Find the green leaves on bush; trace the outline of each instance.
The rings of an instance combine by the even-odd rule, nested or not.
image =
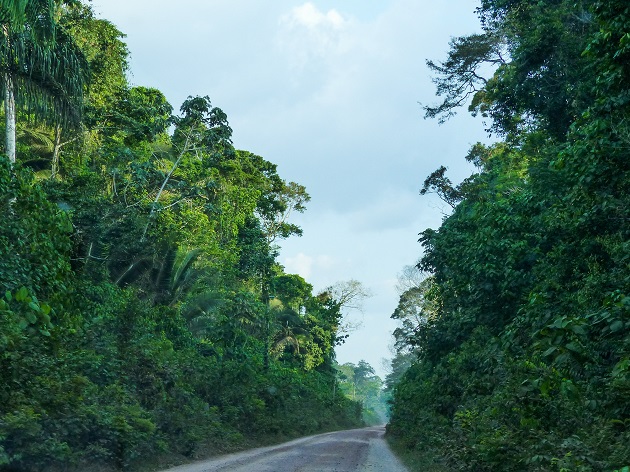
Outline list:
[[[629,20],[627,2],[512,2],[484,0],[478,10],[484,33],[453,40],[447,61],[428,64],[437,75],[438,94],[446,97],[442,105],[427,108],[428,115],[446,116],[468,95],[474,95],[470,108],[491,120],[490,129],[505,139],[490,146],[475,145],[468,156],[479,172],[455,187],[440,168],[426,182],[422,192],[433,191],[455,209],[438,230],[424,230],[420,239],[425,251],[418,267],[427,272],[435,289],[414,300],[407,291],[394,315],[403,322],[397,331],[400,355],[414,354],[416,360],[394,389],[391,431],[409,449],[431,451],[455,471],[608,471],[630,462],[630,308],[630,275],[628,262],[630,173],[628,147],[630,109],[628,47],[623,35]],[[482,77],[481,63],[494,67],[486,79]],[[425,310],[427,295],[434,310]]]

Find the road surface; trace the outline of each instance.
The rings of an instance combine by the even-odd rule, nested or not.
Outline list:
[[[213,472],[217,471],[236,472],[393,472],[407,472],[407,470],[392,453],[384,439],[384,427],[372,427],[324,434],[303,438],[279,445],[251,450],[176,467],[163,472]]]

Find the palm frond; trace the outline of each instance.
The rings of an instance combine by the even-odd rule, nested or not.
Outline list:
[[[177,292],[189,278],[191,268],[193,264],[201,254],[201,249],[193,249],[186,252],[181,260],[178,264],[172,279],[171,286],[171,290],[174,295]]]
[[[37,154],[41,154],[52,153],[54,148],[54,142],[50,130],[42,126],[19,126],[16,132],[16,137],[22,141],[26,141]]]
[[[299,354],[300,352],[300,347],[298,338],[291,335],[287,335],[278,341],[274,343],[271,352],[274,358],[278,359],[285,351],[286,347],[292,346],[296,353]]]
[[[46,6],[54,3],[40,0],[26,3],[39,5],[39,13],[19,28],[12,24],[3,24],[6,34],[0,34],[0,74],[9,75],[12,79],[17,107],[28,114],[31,118],[51,124],[61,123],[66,127],[73,128],[80,124],[82,112],[83,95],[88,81],[87,62],[72,38],[63,29],[56,26],[53,17],[47,18],[45,12]],[[0,3],[0,15],[11,16]],[[50,31],[47,36],[43,32],[47,26]],[[31,10],[37,6],[30,5]]]
[[[197,317],[217,311],[223,304],[225,300],[218,292],[208,291],[197,295],[188,301],[184,306],[181,312],[184,319],[190,322]]]
[[[171,283],[177,252],[177,248],[169,248],[160,260],[153,283],[157,297],[161,299],[171,293]]]
[[[10,23],[14,25],[20,25],[25,23],[26,19],[26,8],[30,0],[0,0],[0,22],[5,23]]]

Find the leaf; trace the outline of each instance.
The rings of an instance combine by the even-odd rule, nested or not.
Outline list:
[[[623,329],[624,325],[623,321],[619,320],[617,320],[611,324],[609,329],[610,329],[611,332],[616,332],[622,329]]]
[[[542,395],[543,396],[548,396],[550,387],[550,382],[547,380],[546,380],[540,384],[539,388]]]
[[[566,317],[560,317],[562,318],[557,318],[552,325],[553,327],[558,328],[565,328],[569,323],[569,322]]]
[[[576,334],[581,335],[585,335],[587,334],[585,329],[580,325],[573,325],[571,328],[572,331]]]
[[[582,350],[580,345],[574,342],[570,342],[564,347],[569,350],[578,353],[580,353]]]
[[[34,313],[30,312],[27,312],[25,316],[26,318],[30,324],[35,324],[37,321],[37,317]]]
[[[617,377],[626,372],[630,366],[630,359],[624,359],[616,364],[612,372],[612,377]]]
[[[16,292],[15,297],[16,301],[20,302],[25,301],[28,296],[28,290],[23,286]]]

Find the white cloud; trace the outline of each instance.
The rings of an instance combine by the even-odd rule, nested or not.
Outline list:
[[[308,2],[303,5],[294,8],[290,14],[283,17],[283,20],[289,23],[295,23],[303,25],[312,30],[320,28],[326,28],[341,29],[345,22],[342,16],[334,8],[326,13],[320,12],[312,3]]]
[[[343,17],[339,12],[333,9],[326,12],[320,11],[313,3],[308,2],[293,9],[280,17],[277,44],[281,52],[285,55],[293,72],[301,72],[306,69],[312,72],[317,65],[329,63],[333,57],[342,54],[348,50],[349,44],[347,31],[351,22]]]
[[[288,256],[284,258],[282,262],[287,273],[295,273],[308,280],[312,277],[314,271],[320,272],[325,272],[334,268],[336,264],[335,259],[332,257],[327,255],[309,256],[299,251],[295,256]]]
[[[312,270],[313,262],[313,258],[302,253],[299,253],[293,257],[286,257],[283,262],[283,264],[287,273],[296,273],[307,280],[311,274]]]

